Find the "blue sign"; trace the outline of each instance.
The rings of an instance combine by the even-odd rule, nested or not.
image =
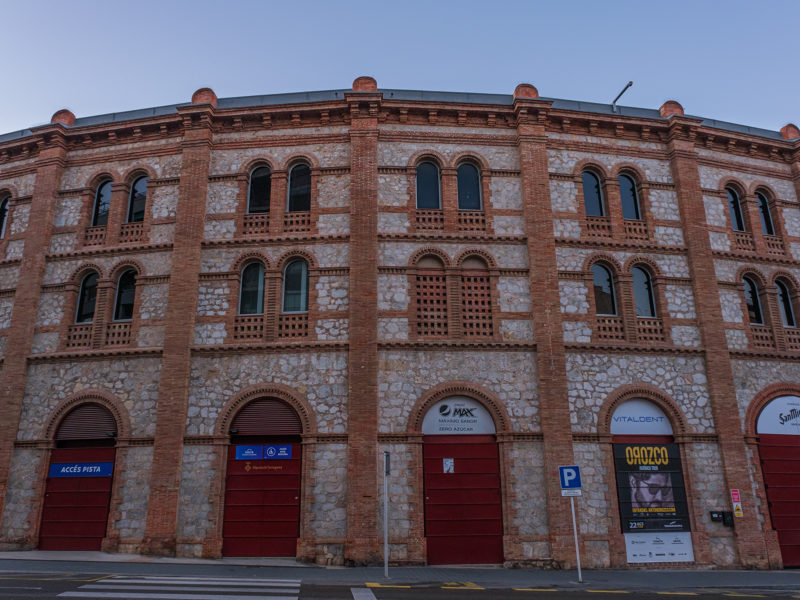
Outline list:
[[[263,459],[263,446],[259,445],[236,445],[236,460],[258,460]]]
[[[292,453],[292,445],[264,445],[264,458],[273,460],[284,459],[291,459]]]
[[[579,466],[574,465],[572,466],[559,466],[559,476],[562,490],[581,489],[582,486]]]
[[[114,462],[101,462],[99,463],[55,463],[50,465],[49,473],[49,477],[53,478],[58,477],[112,477]]]

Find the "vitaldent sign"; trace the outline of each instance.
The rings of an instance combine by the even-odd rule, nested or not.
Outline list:
[[[756,428],[757,434],[800,435],[800,397],[794,396],[781,396],[770,401],[761,412],[757,421]]]
[[[624,402],[617,407],[612,417],[611,433],[615,435],[672,435],[673,431],[669,420],[660,408],[652,402],[644,399],[635,398]]]
[[[432,406],[425,415],[422,426],[422,433],[428,435],[490,434],[495,433],[496,429],[490,413],[479,403],[473,399],[461,396],[453,396],[439,402]]]

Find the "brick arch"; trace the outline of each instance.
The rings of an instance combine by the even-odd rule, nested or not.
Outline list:
[[[718,189],[724,194],[726,188],[730,187],[736,191],[739,197],[740,202],[742,202],[747,194],[747,186],[738,179],[729,175],[725,175],[719,180]]]
[[[272,262],[266,254],[258,250],[252,250],[240,254],[233,263],[231,271],[236,274],[240,274],[244,267],[249,263],[258,261],[263,263],[266,270],[273,268]]]
[[[610,266],[616,275],[624,272],[623,266],[616,258],[609,254],[603,253],[593,253],[586,258],[584,262],[583,269],[584,273],[590,273],[592,265],[599,263],[605,263]]]
[[[610,435],[611,421],[615,409],[624,402],[636,398],[641,398],[652,402],[660,408],[670,420],[674,435],[686,435],[694,432],[688,423],[681,408],[673,399],[656,387],[646,384],[630,384],[618,388],[607,396],[600,408],[598,415],[597,433]]]
[[[239,169],[237,172],[248,177],[249,180],[250,175],[255,168],[264,166],[268,167],[271,173],[276,170],[274,159],[262,156],[251,158],[241,164]]]
[[[466,259],[475,256],[485,261],[488,269],[496,269],[497,267],[496,262],[491,254],[483,249],[475,248],[469,248],[463,250],[457,254],[453,262],[460,267]]]
[[[428,160],[435,163],[440,170],[448,165],[447,157],[439,152],[432,149],[426,149],[424,150],[420,150],[411,155],[407,163],[408,168],[414,169],[422,162]]]
[[[110,169],[97,170],[89,177],[87,179],[86,187],[90,189],[94,193],[96,193],[97,189],[101,182],[107,180],[111,180],[112,184],[121,180],[119,173]]]
[[[270,397],[279,399],[285,402],[295,410],[301,422],[304,436],[317,433],[317,424],[313,409],[305,398],[290,387],[276,383],[270,384],[258,384],[252,385],[238,392],[225,404],[218,417],[214,431],[217,436],[228,436],[231,423],[240,409],[253,400],[260,398]]]
[[[449,256],[443,251],[434,247],[425,247],[417,250],[409,257],[409,266],[414,266],[424,257],[428,255],[434,255],[442,261],[445,268],[451,266],[451,261]]]
[[[464,151],[456,153],[450,160],[448,166],[456,168],[465,162],[474,164],[481,171],[487,171],[491,169],[491,167],[486,159],[486,158],[474,151]]]
[[[125,258],[115,264],[109,272],[109,279],[115,282],[124,271],[131,269],[135,271],[137,276],[145,275],[145,271],[143,265],[138,260],[130,258]]]
[[[0,187],[0,199],[8,195],[9,199],[19,197],[19,191],[17,187],[12,184],[8,183],[3,183]]]
[[[627,175],[633,178],[638,187],[648,180],[639,166],[629,162],[622,162],[620,163],[616,163],[611,170],[611,174],[615,179],[622,175]]]
[[[136,179],[143,176],[152,179],[157,177],[152,168],[146,165],[138,165],[131,168],[122,176],[121,181],[128,185],[132,185]]]
[[[787,281],[795,290],[800,290],[800,285],[797,279],[794,274],[786,270],[779,269],[773,272],[769,280],[770,284],[774,285],[777,279],[783,279]]]
[[[740,284],[745,276],[748,276],[754,279],[759,288],[763,288],[766,287],[769,280],[758,268],[752,265],[741,266],[738,270],[737,269],[735,283]]]
[[[782,382],[768,386],[757,393],[751,401],[747,409],[745,417],[745,435],[757,435],[756,428],[756,424],[758,417],[767,404],[779,396],[790,395],[800,396],[800,384],[787,382]]]
[[[304,162],[308,164],[312,171],[320,168],[320,163],[316,156],[308,152],[292,152],[283,160],[282,169],[286,171],[288,176],[289,172],[296,164]]]
[[[275,262],[276,267],[282,272],[290,261],[295,258],[303,258],[308,264],[309,269],[316,268],[318,267],[316,259],[312,253],[303,249],[292,249],[281,254],[279,258]]]
[[[760,192],[765,195],[765,196],[768,201],[773,200],[773,201],[779,198],[779,196],[771,185],[761,180],[757,180],[752,182],[748,189],[748,194],[755,195],[756,192]]]
[[[494,421],[497,434],[511,432],[510,420],[507,411],[495,394],[476,384],[464,381],[452,381],[435,386],[420,396],[410,411],[407,427],[407,433],[420,433],[424,417],[427,412],[435,403],[448,397],[458,395],[468,397],[479,402],[488,410]]]
[[[573,168],[573,176],[580,178],[584,170],[594,171],[600,178],[602,184],[609,176],[609,169],[599,162],[590,158],[586,158],[576,162]]]
[[[84,263],[73,271],[68,280],[68,282],[80,287],[81,282],[90,271],[94,271],[98,273],[98,280],[104,279],[104,270],[98,265],[94,263]]]
[[[61,401],[52,412],[50,418],[45,424],[42,439],[52,440],[63,418],[73,409],[81,404],[92,403],[98,404],[109,410],[115,420],[117,427],[117,439],[131,437],[131,425],[128,412],[122,403],[112,394],[104,390],[96,389],[86,389]]]
[[[657,262],[647,255],[639,255],[637,254],[627,259],[623,266],[626,273],[630,272],[632,268],[638,265],[644,265],[649,270],[651,275],[656,278],[664,277],[661,269]]]

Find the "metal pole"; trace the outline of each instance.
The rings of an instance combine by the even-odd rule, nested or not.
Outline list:
[[[390,469],[390,465],[389,452],[385,450],[384,455],[384,516],[383,522],[384,538],[384,577],[388,579],[389,575],[388,569],[389,559],[388,528],[388,477]]]
[[[574,502],[574,497],[570,497],[572,517],[573,530],[576,555],[577,562],[578,580],[579,583],[583,583],[582,577],[580,555],[579,550],[577,529],[576,522]]]

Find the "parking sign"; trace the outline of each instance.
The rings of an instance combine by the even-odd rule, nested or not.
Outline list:
[[[582,486],[579,466],[575,465],[569,466],[559,466],[559,474],[562,491],[562,496],[580,496]]]

